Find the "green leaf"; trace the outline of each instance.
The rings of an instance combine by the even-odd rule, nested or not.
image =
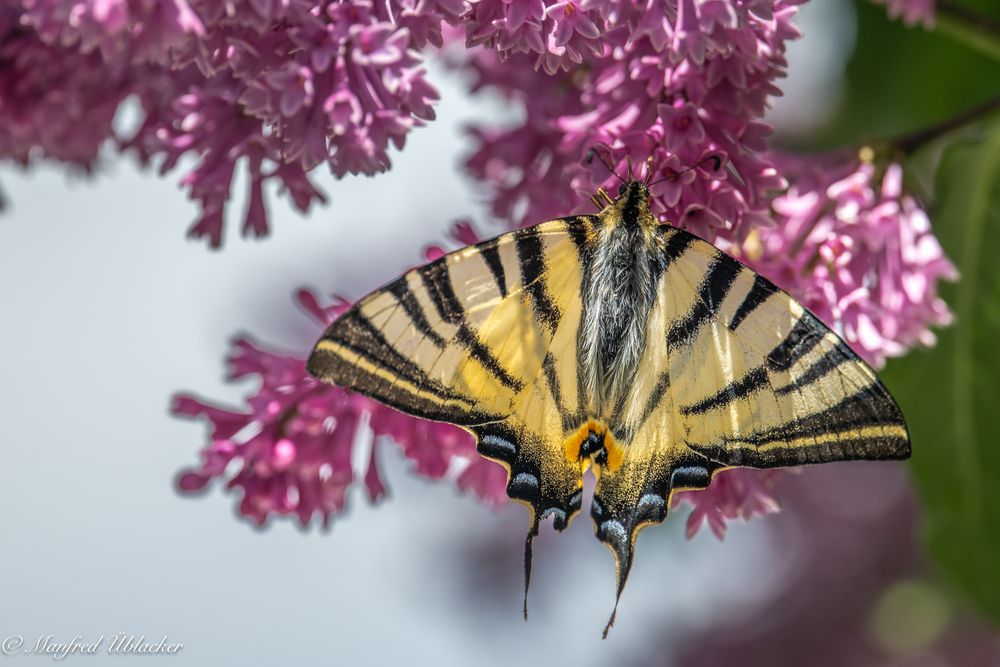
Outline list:
[[[908,28],[901,21],[889,19],[884,5],[877,6],[866,0],[855,2],[857,18],[857,41],[846,71],[846,86],[837,113],[828,127],[816,133],[812,140],[795,146],[799,150],[823,150],[902,135],[947,118],[997,94],[997,76],[986,75],[997,71],[997,61],[978,50],[971,49],[937,29],[929,31],[921,27]],[[995,0],[968,0],[962,4],[1000,21],[1000,4]]]
[[[946,150],[938,169],[935,188],[936,203],[932,215],[934,229],[946,252],[956,264],[961,276],[959,283],[945,286],[941,291],[955,313],[955,325],[941,331],[936,348],[892,362],[883,376],[898,400],[910,426],[913,448],[911,465],[925,510],[925,538],[938,569],[960,594],[1000,623],[1000,122],[995,122],[975,140],[960,140]]]
[[[965,6],[953,3],[941,3],[937,8],[935,21],[937,29],[968,47],[979,51],[995,60],[1000,60],[1000,23],[985,13],[980,14]]]

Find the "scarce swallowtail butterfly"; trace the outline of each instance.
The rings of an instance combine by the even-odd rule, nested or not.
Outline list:
[[[764,277],[687,231],[657,222],[650,210],[648,185],[629,179],[599,213],[549,221],[461,249],[413,270],[363,298],[329,327],[313,351],[307,367],[316,378],[362,393],[410,415],[458,425],[475,435],[478,452],[508,469],[507,493],[530,508],[532,517],[525,548],[525,584],[530,576],[531,543],[543,518],[552,515],[556,529],[563,530],[581,508],[584,471],[593,466],[597,482],[590,511],[598,539],[610,546],[617,563],[616,605],[628,576],[639,529],[665,520],[674,491],[705,488],[718,471],[735,466],[767,468],[860,459],[903,459],[910,455],[909,437],[900,410],[871,368],[815,316]]]

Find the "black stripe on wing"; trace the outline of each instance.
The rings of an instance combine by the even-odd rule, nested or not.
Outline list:
[[[784,395],[796,390],[804,388],[824,377],[846,362],[858,361],[856,357],[844,343],[838,341],[838,344],[826,352],[788,385],[776,389],[776,395]]]
[[[735,331],[738,326],[758,307],[764,303],[771,295],[780,291],[774,285],[759,274],[755,276],[752,287],[736,310],[728,326],[731,331]]]
[[[677,228],[665,225],[658,228],[662,235],[667,237],[662,255],[664,262],[664,266],[668,266],[681,256],[697,238],[693,235]]]
[[[824,339],[827,329],[817,318],[807,311],[804,311],[782,342],[769,353],[766,359],[767,368],[776,371],[787,371],[798,361],[804,357],[818,344]]]
[[[714,395],[704,399],[692,405],[682,407],[680,411],[683,415],[701,414],[717,408],[726,406],[741,399],[747,398],[769,384],[767,371],[763,367],[759,367],[750,371],[740,379],[730,383]]]
[[[441,319],[458,327],[455,337],[460,344],[465,347],[467,352],[499,381],[503,385],[516,392],[524,389],[524,382],[512,375],[498,360],[487,345],[480,340],[477,334],[465,319],[465,310],[455,292],[445,257],[432,263],[416,269]]]
[[[505,269],[498,250],[499,238],[494,238],[487,241],[480,243],[475,246],[481,254],[494,279],[501,298],[506,298],[508,294],[506,283]]]
[[[434,344],[438,349],[443,349],[447,343],[433,328],[427,318],[423,309],[403,278],[395,281],[386,287],[387,291],[395,297],[418,332]]]
[[[583,267],[583,273],[586,274],[591,264],[593,253],[593,236],[595,227],[598,223],[598,219],[592,216],[580,215],[565,219],[568,234],[576,247]]]
[[[546,270],[544,250],[539,230],[535,227],[519,231],[515,238],[515,246],[521,273],[523,287],[530,297],[535,317],[547,327],[550,332],[554,332],[561,318],[561,312],[549,293],[545,276]]]
[[[667,337],[667,346],[674,348],[688,341],[706,322],[715,317],[731,287],[744,268],[739,262],[719,252],[712,260],[697,290],[696,300],[687,314],[668,328]]]
[[[723,438],[721,442],[714,444],[687,443],[690,448],[714,461],[730,466],[748,466],[762,468],[855,459],[867,459],[871,460],[907,458],[910,454],[910,447],[901,413],[892,398],[881,384],[876,383],[845,398],[831,407],[771,428],[732,438]],[[871,432],[872,427],[884,427],[892,431],[887,435],[879,435]],[[815,439],[817,444],[801,444],[802,440]],[[842,434],[841,440],[829,440],[831,435]],[[780,443],[791,443],[800,440],[800,444],[785,447]],[[862,435],[853,437],[851,430]],[[767,445],[772,449],[759,449]]]

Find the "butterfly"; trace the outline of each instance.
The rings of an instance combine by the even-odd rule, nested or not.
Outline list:
[[[592,465],[597,481],[590,510],[598,539],[610,547],[616,560],[617,599],[603,635],[610,629],[633,561],[637,531],[665,519],[675,491],[707,488],[716,472],[736,466],[768,468],[861,459],[903,459],[911,454],[908,433],[898,406],[870,367],[821,321],[771,282],[694,234],[658,221],[651,213],[649,186],[629,177],[613,198],[602,191],[601,212],[549,221],[461,249],[413,270],[361,299],[328,328],[309,357],[308,370],[316,378],[357,391],[410,415],[458,425],[475,435],[478,452],[508,469],[507,494],[531,508],[531,523],[525,543],[525,594],[530,580],[531,544],[542,520],[550,515],[561,532],[581,509],[584,474]]]

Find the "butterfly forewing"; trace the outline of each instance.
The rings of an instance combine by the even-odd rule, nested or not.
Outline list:
[[[581,462],[567,460],[562,444],[568,429],[577,429],[582,413],[576,358],[577,335],[582,309],[580,292],[587,240],[593,221],[588,215],[545,223],[462,249],[408,273],[364,298],[329,327],[309,360],[309,371],[319,379],[351,388],[412,415],[461,425],[477,435],[479,451],[509,468],[509,495],[530,505],[537,520],[544,511],[555,512],[561,526],[580,508]]]

